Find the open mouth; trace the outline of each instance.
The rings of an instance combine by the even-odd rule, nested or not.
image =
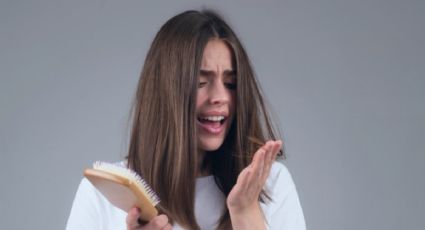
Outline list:
[[[215,124],[219,123],[221,126],[227,118],[228,117],[222,116],[206,116],[204,117],[199,117],[197,118],[199,122],[206,124],[210,123],[211,124]]]
[[[224,125],[223,125],[227,119],[227,117],[218,115],[220,116],[198,116],[197,121],[198,119],[198,124],[206,131],[209,133],[213,134],[217,134],[222,132],[221,131],[223,130]]]

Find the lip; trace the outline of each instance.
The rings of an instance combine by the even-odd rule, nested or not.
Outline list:
[[[217,128],[213,128],[209,126],[202,123],[197,119],[197,124],[202,128],[201,130],[209,134],[213,135],[217,135],[221,134],[224,130],[226,126],[227,122],[227,119],[225,119],[221,125]]]
[[[228,117],[228,113],[224,111],[206,111],[208,112],[203,112],[198,114],[198,117],[215,116],[224,116],[226,118]]]
[[[228,113],[224,111],[205,111],[207,112],[202,112],[197,115],[197,124],[202,128],[201,130],[206,133],[212,135],[218,135],[222,133],[227,125],[227,123]],[[224,118],[223,122],[221,123],[219,127],[215,128],[212,128],[212,127],[201,122],[200,123],[199,117],[206,117],[209,116],[223,116]]]

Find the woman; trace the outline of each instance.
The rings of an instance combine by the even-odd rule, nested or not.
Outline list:
[[[161,200],[159,207],[161,214],[148,223],[138,221],[138,211],[136,207],[126,214],[114,207],[84,179],[79,187],[67,225],[68,229],[203,229],[305,229],[304,219],[294,184],[286,168],[274,160],[282,147],[282,141],[275,141],[277,136],[273,128],[247,55],[238,38],[228,25],[213,11],[187,11],[172,18],[164,24],[156,36],[147,55],[141,75],[133,108],[133,124],[126,166],[140,174],[151,186]]]

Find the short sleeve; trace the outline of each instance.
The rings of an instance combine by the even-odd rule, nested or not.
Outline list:
[[[74,199],[69,217],[66,226],[66,230],[112,230],[127,229],[126,220],[127,213],[111,204],[103,194],[99,191],[96,188],[85,176],[80,183]],[[115,164],[126,167],[126,163],[123,161],[115,163]]]
[[[273,230],[306,230],[304,216],[295,185],[289,172],[285,166],[279,162],[275,162],[272,166],[271,172],[266,184],[266,188],[272,199],[262,206],[268,225],[268,229]]]
[[[99,198],[94,188],[90,182],[85,178],[83,178],[79,186],[75,197],[73,203],[71,210],[70,215],[67,222],[66,230],[100,230],[101,228],[99,218],[100,218],[99,211],[98,202],[97,202]]]

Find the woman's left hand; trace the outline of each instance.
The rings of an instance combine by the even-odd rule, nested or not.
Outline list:
[[[282,145],[282,141],[269,141],[260,148],[256,152],[250,165],[241,171],[238,177],[237,182],[227,197],[227,204],[232,222],[233,229],[258,229],[265,228],[263,216],[259,204],[259,196],[269,175],[271,167]]]

